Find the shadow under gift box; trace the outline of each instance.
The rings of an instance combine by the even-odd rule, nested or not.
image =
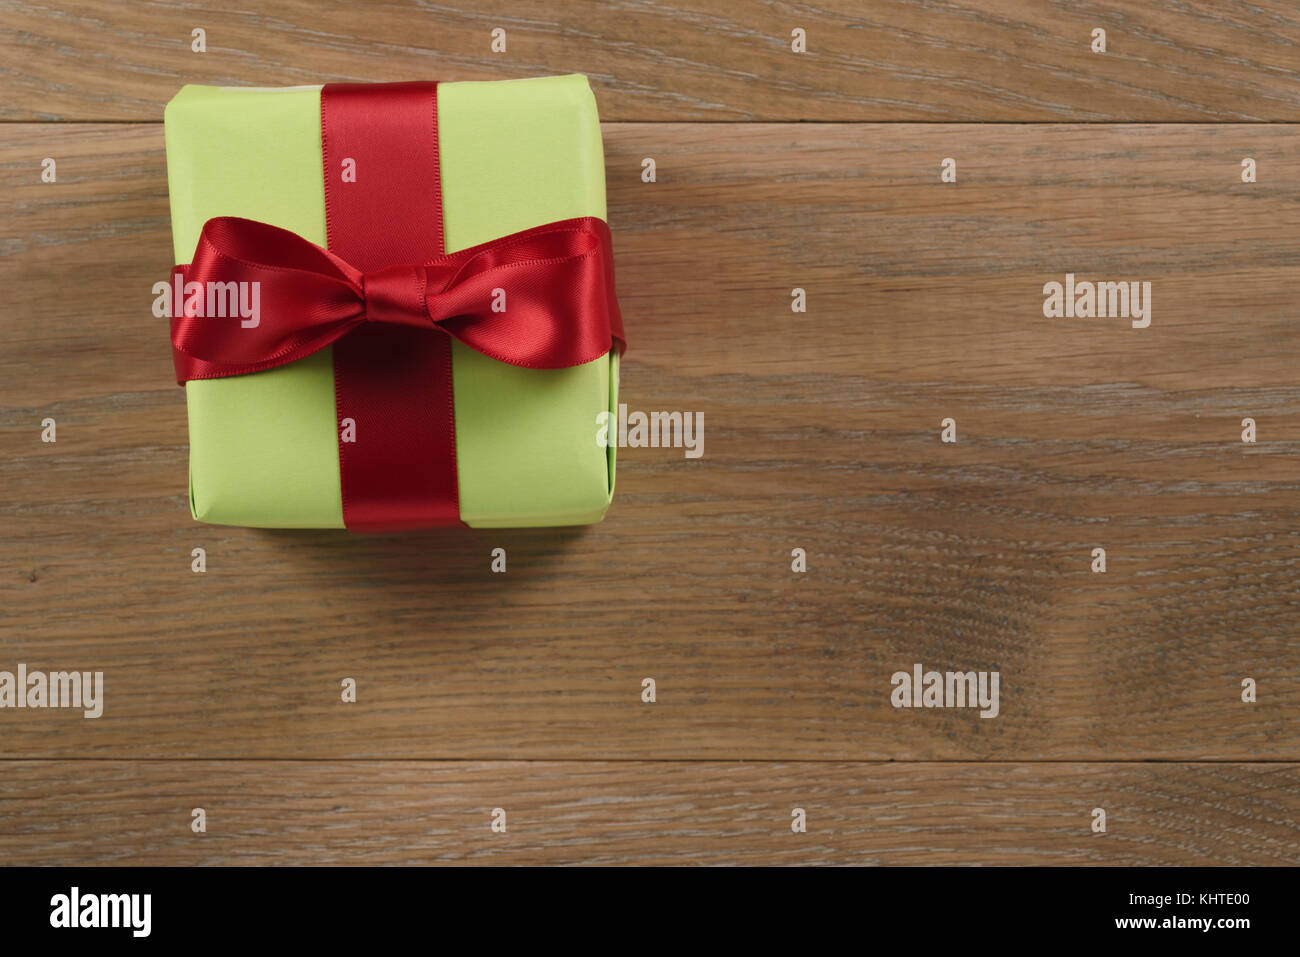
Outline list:
[[[475,528],[592,524],[602,519],[612,497],[616,446],[600,447],[598,413],[617,409],[618,354],[614,351],[590,363],[562,370],[533,370],[498,362],[452,341],[456,449],[461,520]],[[529,228],[572,217],[606,217],[603,152],[595,100],[584,75],[517,80],[439,83],[437,102],[445,249],[452,252]],[[193,517],[206,523],[281,528],[343,528],[332,347],[297,362],[259,373],[186,382],[190,445],[190,498]],[[191,262],[203,223],[212,217],[235,216],[266,222],[327,246],[320,124],[320,87],[271,89],[186,86],[166,105],[165,134],[174,249],[177,264]],[[358,170],[357,175],[383,175],[383,170]]]

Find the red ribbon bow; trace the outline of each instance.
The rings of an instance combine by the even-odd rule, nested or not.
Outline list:
[[[442,331],[484,355],[517,366],[556,370],[595,360],[615,346],[622,353],[625,340],[614,288],[610,233],[605,221],[591,217],[560,221],[513,234],[420,264],[392,266],[365,274],[340,257],[284,229],[242,218],[220,217],[204,224],[192,264],[174,267],[172,277],[180,276],[181,301],[173,301],[171,331],[178,382],[255,372],[297,361],[331,344],[365,322],[389,323]],[[185,315],[189,283],[200,283],[195,293],[206,306],[207,290],[228,283],[258,283],[256,323],[235,311],[226,317]]]

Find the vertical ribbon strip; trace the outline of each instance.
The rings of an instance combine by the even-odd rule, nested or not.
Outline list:
[[[460,524],[456,459],[451,343],[449,335],[394,324],[366,323],[333,345],[343,518],[349,530],[373,532]],[[321,92],[321,127],[328,248],[365,273],[398,264],[431,261],[444,252],[437,118],[437,84],[423,82],[388,84],[326,84]]]

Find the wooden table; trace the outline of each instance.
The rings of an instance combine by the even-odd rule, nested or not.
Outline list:
[[[578,4],[520,0],[465,4],[476,12],[315,0],[196,7],[55,0],[1,5],[0,132],[0,669],[104,671],[104,716],[62,710],[0,709],[0,861],[34,863],[1297,863],[1300,846],[1300,13],[1290,0],[841,2],[789,7],[760,1]],[[183,83],[289,85],[339,80],[486,79],[587,72],[603,115],[610,210],[630,349],[621,396],[631,409],[703,411],[706,450],[623,449],[610,516],[592,528],[368,536],[201,526],[186,514],[186,415],[150,290],[171,264],[161,108]],[[891,706],[892,674],[923,667],[1000,673],[1000,714]],[[1151,282],[1151,320],[1045,318],[1043,285],[1076,278]],[[495,547],[507,549],[508,572],[490,572]]]

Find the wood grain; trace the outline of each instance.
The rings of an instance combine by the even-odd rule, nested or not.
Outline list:
[[[693,462],[674,449],[623,449],[616,502],[604,524],[589,528],[368,537],[199,526],[187,517],[185,403],[171,381],[166,330],[149,315],[150,287],[171,263],[160,126],[9,124],[0,129],[0,283],[10,298],[0,318],[0,668],[104,670],[107,704],[99,721],[57,711],[6,711],[0,756],[79,758],[985,760],[1296,760],[1300,682],[1300,384],[1293,294],[1300,272],[1300,128],[1282,126],[608,124],[607,174],[623,308],[631,340],[622,398],[631,408],[703,410],[706,454]],[[1116,320],[1044,320],[1041,285],[1066,273],[1153,282],[1153,324],[1141,331]],[[891,708],[890,675],[913,665],[1002,672],[1001,716]],[[39,183],[41,157],[58,157],[59,183]],[[958,158],[959,183],[939,184],[941,157]],[[508,548],[509,574],[489,573],[489,550]],[[659,182],[640,182],[640,157],[659,158]],[[1239,160],[1257,157],[1261,181],[1241,184]],[[809,574],[790,573],[791,548],[808,549]],[[341,678],[358,679],[358,704],[339,702]],[[790,313],[793,286],[808,289],[809,313]],[[938,441],[943,417],[958,420],[958,444]],[[42,417],[58,419],[58,443],[40,443]],[[208,549],[208,573],[190,573],[192,547]],[[1108,549],[1108,573],[1090,573],[1090,550]],[[1259,421],[1258,444],[1239,441],[1245,415]],[[1259,682],[1258,704],[1239,700],[1244,676]],[[642,678],[658,680],[658,703],[640,702]]]
[[[469,10],[415,0],[360,4],[351,0],[278,0],[273,4],[216,2],[197,5],[114,0],[3,1],[0,7],[0,118],[19,120],[159,120],[163,105],[183,83],[280,86],[338,80],[471,80],[581,72],[591,76],[607,120],[1062,121],[1300,121],[1300,11],[1291,0],[1097,0],[971,0],[941,4],[923,0],[823,0],[810,4],[781,4],[763,0],[574,3],[557,0],[478,0]],[[791,53],[791,30],[807,31],[807,54]],[[1090,51],[1095,28],[1107,30],[1107,53]],[[491,32],[506,29],[507,51],[491,53]],[[206,53],[191,52],[191,31],[206,30]]]
[[[1296,765],[874,764],[608,762],[161,762],[8,761],[0,785],[0,858],[11,863],[177,865],[210,864],[879,864],[1294,865],[1300,858],[1300,769]],[[206,811],[207,832],[195,835],[189,826],[195,806]],[[1094,806],[1107,810],[1106,834],[1090,831]],[[791,832],[792,809],[806,810],[807,833]],[[506,833],[489,829],[494,807],[506,811]]]

